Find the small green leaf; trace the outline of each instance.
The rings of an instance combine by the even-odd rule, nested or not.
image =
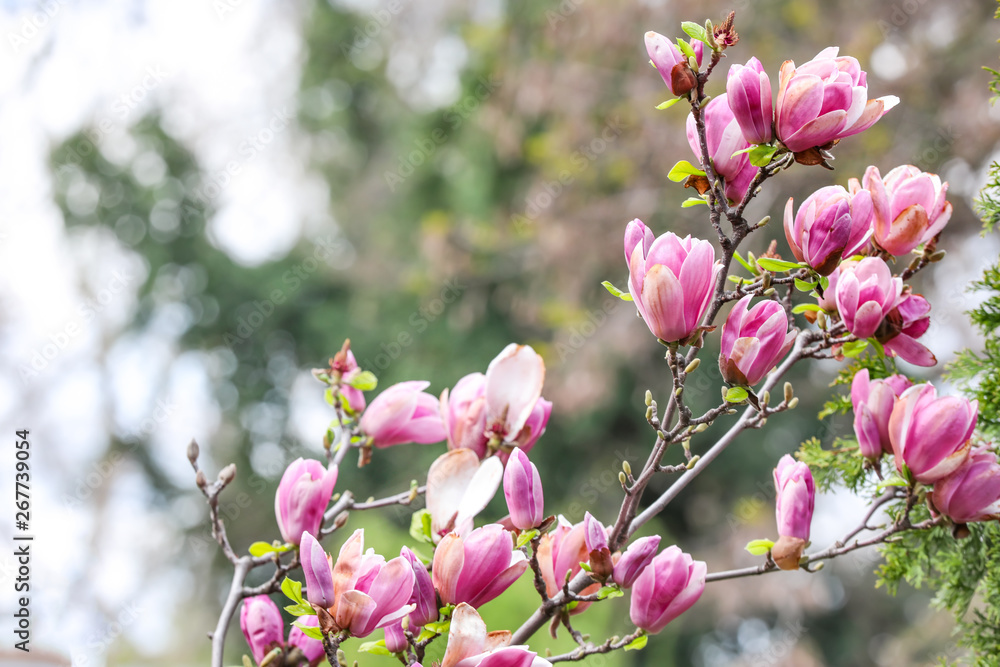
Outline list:
[[[857,341],[853,341],[846,343],[842,346],[842,353],[847,357],[854,358],[858,356],[869,346],[869,340],[859,340]]]
[[[750,146],[748,147],[740,150],[733,153],[731,157],[735,157],[742,154],[747,153],[754,149],[755,146]]]
[[[705,199],[698,197],[689,197],[681,203],[681,208],[687,208],[699,205],[707,205],[708,203]]]
[[[734,258],[748,271],[752,274],[756,275],[759,271],[754,268],[745,260],[742,257],[738,252],[734,252]]]
[[[829,288],[829,277],[825,276],[820,276],[819,281],[821,287],[824,291]]]
[[[377,386],[377,378],[371,371],[362,371],[355,376],[347,383],[351,386],[362,391],[369,391],[374,390]]]
[[[699,169],[686,160],[680,160],[673,166],[668,174],[668,178],[674,182],[681,182],[691,175],[702,176],[706,176],[705,172]]]
[[[696,58],[696,54],[690,44],[684,40],[678,39],[677,41],[677,45],[680,50],[686,58]]]
[[[742,387],[731,387],[726,391],[725,400],[729,403],[738,403],[746,400],[749,396],[747,390]]]
[[[382,655],[389,656],[393,654],[386,648],[384,639],[376,641],[366,642],[358,646],[358,651],[368,653],[375,655]]]
[[[411,518],[411,524],[409,532],[410,536],[419,541],[433,544],[431,524],[432,517],[428,510],[422,509],[414,513]]]
[[[539,534],[539,532],[536,528],[528,531],[523,532],[519,537],[515,546],[518,549],[527,544]]]
[[[281,590],[290,599],[299,604],[305,605],[306,603],[302,596],[302,583],[286,577],[281,584]]]
[[[277,550],[272,544],[265,542],[260,541],[252,543],[249,549],[250,555],[257,557],[262,556],[268,553],[272,553]]]
[[[603,586],[598,592],[598,599],[616,598],[624,596],[623,592],[616,584],[611,586]]]
[[[897,475],[892,475],[892,476],[878,483],[876,487],[878,490],[888,487],[904,487],[908,485],[908,481]]]
[[[776,152],[778,147],[761,144],[753,147],[749,152],[749,157],[751,165],[758,167],[763,167],[768,165]]]
[[[774,545],[773,541],[766,539],[756,539],[751,541],[746,545],[745,550],[751,554],[751,555],[758,556],[766,554]]]
[[[815,289],[817,284],[816,282],[805,281],[798,278],[794,278],[794,283],[797,290],[808,293]]]
[[[608,281],[603,281],[602,284],[609,293],[618,298],[624,301],[631,302],[633,299],[630,293],[620,290]]]
[[[639,650],[645,647],[648,641],[648,636],[644,634],[638,637],[624,647],[624,651]]]
[[[655,107],[658,110],[663,110],[668,109],[674,105],[678,102],[683,98],[679,97],[664,101]]]
[[[588,563],[580,561],[580,568],[589,573],[593,571],[591,567]]]
[[[683,31],[692,38],[707,43],[707,33],[705,27],[696,23],[688,21],[684,21],[681,25]]]
[[[285,610],[292,615],[297,616],[316,615],[316,611],[310,606],[306,604],[297,604],[284,607]]]
[[[435,634],[439,635],[447,633],[450,627],[450,620],[444,620],[426,624],[424,628]]]
[[[797,263],[774,259],[772,258],[759,258],[756,261],[759,266],[767,270],[775,272],[784,272],[796,270],[800,268]]]
[[[816,304],[806,303],[802,304],[799,304],[792,308],[792,314],[799,314],[807,311],[818,312],[824,312],[822,308]]]
[[[305,625],[303,621],[296,620],[291,624],[296,627],[297,627],[307,636],[320,641],[324,639],[322,630],[318,627],[314,626]]]

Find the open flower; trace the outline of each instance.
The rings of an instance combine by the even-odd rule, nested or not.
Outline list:
[[[671,546],[656,556],[637,578],[633,585],[630,606],[630,618],[636,626],[650,633],[658,633],[670,622],[685,612],[700,598],[706,583],[707,568],[704,562],[695,560],[676,546]]]
[[[561,590],[568,574],[571,580],[581,571],[581,562],[588,563],[590,554],[586,542],[586,530],[584,521],[572,525],[560,514],[555,530],[542,536],[539,542],[538,553],[539,568],[546,586],[547,595],[554,596]],[[570,613],[575,614],[581,613],[592,604],[588,602],[581,602]],[[599,584],[593,584],[583,591],[586,595],[599,589]]]
[[[627,226],[625,236],[625,255],[629,265],[629,291],[640,314],[652,333],[665,342],[676,342],[686,340],[697,330],[712,298],[716,279],[722,264],[715,261],[715,250],[710,242],[686,237],[682,239],[669,231],[654,240],[652,232],[640,220],[635,219]]]
[[[442,393],[440,401],[441,412],[446,431],[449,449],[469,448],[481,458],[485,458],[488,452],[487,448],[488,438],[486,434],[486,401],[485,397],[486,375],[477,372],[465,376],[450,390],[446,388]]]
[[[287,543],[298,544],[304,531],[318,534],[322,523],[324,514],[332,496],[338,473],[338,468],[334,463],[328,468],[318,461],[299,458],[285,470],[275,496],[275,513],[282,537]]]
[[[511,635],[509,631],[487,632],[487,627],[473,606],[462,602],[455,607],[451,619],[447,647],[440,667],[551,667],[551,663],[529,650],[527,646],[510,646]]]
[[[433,582],[444,604],[456,604],[465,602],[475,607],[485,604],[505,591],[524,573],[528,566],[528,561],[522,551],[515,551],[512,535],[499,524],[490,524],[472,531],[464,538],[453,532],[443,538],[435,551],[432,572]]]
[[[853,193],[862,186],[871,193],[875,210],[874,225],[874,241],[878,246],[894,256],[906,255],[920,245],[929,241],[939,234],[951,217],[953,207],[946,199],[948,185],[935,174],[924,172],[912,165],[901,165],[891,170],[883,180],[877,167],[869,166],[864,175],[862,184],[851,178],[850,187]]]
[[[502,464],[495,456],[482,461],[471,449],[455,449],[447,452],[436,459],[428,471],[426,497],[427,508],[432,518],[432,534],[435,542],[451,531],[463,536],[472,530],[474,517],[486,507],[499,488],[504,472]]]
[[[871,226],[874,213],[870,194],[864,190],[852,194],[840,185],[822,187],[805,199],[793,217],[793,199],[789,198],[784,211],[784,228],[787,241],[796,259],[807,264],[821,275],[828,275],[834,272],[841,260],[854,254],[866,245],[871,235]]]
[[[431,383],[424,381],[406,381],[391,386],[374,399],[362,416],[359,424],[361,431],[371,438],[373,446],[381,448],[411,442],[426,444],[441,442],[447,437],[440,415],[438,398],[423,392]]]
[[[740,152],[750,146],[744,136],[736,117],[730,107],[727,94],[722,94],[708,102],[703,111],[708,151],[714,171],[725,179],[725,193],[727,198],[735,203],[742,200],[757,172],[758,168],[750,164],[748,154]],[[686,123],[686,134],[693,153],[700,160],[702,156],[699,136],[693,114],[689,114]]]
[[[749,386],[757,384],[787,353],[794,342],[796,333],[788,330],[788,321],[785,311],[779,303],[770,299],[762,301],[750,308],[751,295],[746,295],[734,306],[723,326],[722,332],[719,365],[723,378],[731,384]]]
[[[539,400],[545,376],[544,360],[530,346],[511,343],[489,365],[485,378],[486,431],[497,435],[502,443],[513,443],[522,437],[529,437],[530,433],[522,433]]]
[[[875,256],[860,260],[852,269],[842,271],[838,280],[835,296],[839,313],[847,329],[858,338],[868,338],[874,336],[884,319],[897,304],[902,293],[903,285],[901,278],[891,276],[891,271],[885,261]]]
[[[908,467],[916,481],[925,484],[932,484],[949,475],[961,466],[969,455],[970,445],[969,441],[975,428],[978,414],[978,401],[971,401],[955,396],[938,397],[936,389],[931,383],[912,386],[904,391],[895,405],[889,421],[889,436],[897,469],[902,473],[904,464]]]
[[[856,134],[870,127],[900,101],[894,96],[887,96],[873,100],[868,99],[866,76],[855,57],[838,57],[839,47],[828,47],[798,68],[793,61],[785,61],[780,68],[776,108],[776,131],[778,137],[792,153],[802,153],[811,149],[827,147],[842,138]]]
[[[926,332],[930,325],[930,304],[922,295],[912,293],[907,285],[895,306],[886,316],[875,336],[884,346],[885,350],[889,355],[898,357],[917,366],[927,367],[934,366],[937,362],[936,358],[930,350],[917,340]]]

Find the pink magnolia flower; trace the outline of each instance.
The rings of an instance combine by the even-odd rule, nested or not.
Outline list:
[[[901,278],[893,277],[887,264],[881,258],[869,257],[858,262],[853,269],[841,272],[837,283],[835,297],[840,315],[847,329],[858,338],[868,338],[874,336],[883,320],[897,304],[902,293],[903,285]]]
[[[854,413],[854,428],[862,455],[871,460],[879,459],[883,452],[891,453],[892,449],[888,434],[889,420],[898,397],[913,384],[903,375],[894,375],[885,379],[870,380],[869,369],[861,369],[853,378],[851,389],[851,397]]]
[[[325,650],[321,641],[308,636],[297,626],[293,626],[289,633],[287,645],[288,650],[296,648],[303,654],[308,661],[310,665],[318,665],[320,661],[325,658]],[[310,627],[318,627],[319,623],[318,616],[312,615],[305,615],[297,619],[304,625]]]
[[[808,62],[798,67],[791,61],[785,61],[780,69],[776,108],[776,132],[779,139],[792,153],[800,153],[813,148],[827,147],[839,139],[856,134],[870,127],[900,101],[893,95],[868,101],[866,75],[854,57],[838,57],[839,47],[828,47]]]
[[[486,377],[483,373],[473,373],[462,377],[450,391],[446,387],[441,396],[440,402],[442,417],[446,430],[449,449],[469,448],[481,458],[488,456],[488,437],[486,433],[486,401],[485,397]]]
[[[537,468],[520,448],[514,448],[503,474],[504,493],[512,525],[519,530],[529,530],[540,525],[545,518],[544,511],[543,488]]]
[[[616,584],[625,589],[631,588],[640,574],[653,559],[656,555],[661,538],[657,534],[637,539],[629,545],[626,550],[615,564],[613,574],[613,579]]]
[[[413,551],[404,546],[399,554],[410,563],[415,576],[413,592],[409,602],[415,606],[414,610],[409,614],[409,618],[411,629],[415,626],[420,627],[438,620],[439,614],[439,606],[437,602],[437,595],[430,575],[426,567]]]
[[[283,539],[290,544],[298,544],[304,532],[318,533],[322,524],[324,513],[331,499],[338,474],[338,468],[334,463],[328,468],[318,461],[299,458],[286,469],[279,484],[275,497],[275,510],[277,522]]]
[[[902,393],[894,408],[889,421],[889,438],[892,445],[896,467],[902,473],[904,463],[919,483],[932,484],[947,476],[959,468],[969,455],[970,446],[969,442],[977,422],[978,402],[952,396],[938,397],[935,387],[929,383],[911,386]]]
[[[507,631],[487,632],[487,627],[473,606],[461,602],[453,611],[449,631],[447,647],[440,667],[551,667],[551,663],[529,650],[527,646],[510,646],[511,633]]]
[[[926,243],[939,234],[951,217],[953,207],[946,199],[948,184],[942,181],[936,174],[926,173],[911,165],[901,165],[891,170],[883,180],[877,167],[869,165],[863,177],[863,186],[872,196],[874,207],[874,240],[880,248],[895,256],[905,255],[921,244]],[[862,187],[855,179],[851,179],[850,188],[853,193]]]
[[[686,57],[682,54],[677,46],[664,36],[652,31],[645,33],[645,43],[648,55],[669,89],[674,96],[686,95],[696,84],[695,76],[691,70]],[[703,55],[703,45],[702,41],[691,39],[690,44],[696,56],[696,62],[700,68]]]
[[[927,330],[930,325],[929,311],[931,307],[929,303],[922,295],[912,293],[907,286],[896,305],[887,315],[875,337],[883,344],[886,352],[892,356],[897,356],[906,361],[918,366],[929,367],[937,363],[936,357],[927,347],[917,341]]]
[[[625,235],[625,255],[629,265],[629,291],[640,314],[652,333],[665,342],[683,341],[696,332],[711,301],[721,264],[715,261],[715,251],[710,242],[686,237],[682,239],[669,231],[654,240],[652,232],[640,220],[634,219],[627,227]]]
[[[532,434],[524,430],[538,403],[545,376],[544,360],[530,346],[511,343],[488,366],[485,383],[486,431],[497,435],[503,443],[513,443],[521,438],[530,438]]]
[[[350,381],[360,374],[361,370],[352,351],[348,348],[339,352],[332,361],[332,370],[341,373],[342,381],[340,391],[348,405],[349,411],[355,414],[363,412],[366,407],[366,400],[362,391],[349,385]]]
[[[849,257],[863,248],[871,235],[871,226],[874,212],[870,194],[864,190],[852,194],[842,187],[834,185],[818,189],[801,204],[797,212],[793,217],[793,199],[789,198],[784,211],[784,228],[787,241],[796,259],[807,264],[822,275],[831,275],[843,258]]]
[[[1000,518],[1000,468],[995,454],[985,447],[974,448],[965,462],[951,474],[935,482],[931,497],[934,507],[957,523],[966,523],[991,520]]]
[[[312,605],[326,610],[337,628],[348,631],[353,637],[365,637],[375,630],[400,620],[415,609],[415,605],[409,604],[415,581],[414,570],[405,557],[399,557],[388,561],[371,550],[364,552],[364,529],[357,529],[344,544],[335,563],[331,562],[317,542],[309,533],[304,534],[300,553],[306,585],[307,599]]]
[[[463,537],[472,530],[474,517],[485,508],[496,493],[504,474],[502,463],[495,456],[482,461],[471,449],[456,449],[447,452],[436,459],[428,471],[426,497],[427,508],[432,518],[432,536],[436,542],[452,530]]]
[[[436,443],[445,440],[446,434],[440,415],[438,398],[423,392],[431,383],[424,381],[406,381],[391,386],[374,399],[359,421],[360,430],[371,438],[373,446],[381,448],[412,442],[423,444]]]
[[[552,402],[540,397],[536,402],[517,438],[510,444],[525,452],[530,451],[540,437],[544,433],[552,411]],[[510,455],[506,448],[501,448],[496,454],[505,465]]]
[[[614,565],[612,555],[609,548],[607,530],[603,524],[592,516],[589,512],[585,512],[584,522],[584,531],[585,547],[588,553],[588,558],[592,576],[600,581],[604,581],[613,574]]]
[[[810,527],[815,501],[815,485],[810,469],[805,463],[794,461],[790,455],[784,455],[773,472],[776,492],[776,517],[779,539],[772,548],[772,556],[775,562],[781,569],[796,570],[803,551],[809,540]]]
[[[245,599],[242,606],[240,617],[241,630],[249,646],[255,662],[260,663],[268,653],[276,647],[284,647],[284,623],[280,612],[276,604],[267,595],[259,595]]]
[[[568,572],[571,579],[581,571],[580,562],[589,562],[589,552],[586,542],[585,525],[582,521],[576,524],[571,524],[560,514],[555,530],[542,536],[539,543],[538,554],[539,567],[546,585],[547,594],[551,597],[557,594],[562,588]],[[570,613],[579,614],[586,610],[591,603],[582,601]],[[588,594],[599,590],[599,584],[593,584],[584,590]]]
[[[704,562],[694,560],[676,546],[671,546],[656,556],[640,574],[633,584],[630,606],[630,619],[636,626],[650,633],[658,633],[670,622],[685,612],[700,598],[706,583],[707,566]]]
[[[727,94],[723,94],[707,102],[703,112],[709,156],[715,173],[725,179],[725,193],[728,199],[734,202],[742,201],[758,169],[749,163],[749,156],[745,153],[735,154],[751,146],[744,137],[736,118],[730,107]],[[693,153],[699,159],[703,158],[695,120],[693,114],[689,114],[686,124],[686,134]]]
[[[719,365],[723,378],[731,384],[750,386],[757,384],[787,353],[794,342],[796,333],[788,330],[788,321],[785,311],[779,303],[770,299],[762,301],[750,308],[751,295],[746,295],[734,306],[722,329]]]
[[[773,137],[773,107],[770,81],[759,60],[754,56],[744,65],[735,64],[730,67],[727,78],[726,95],[729,106],[738,123],[744,138],[750,144],[760,144],[769,143]]]
[[[478,607],[490,601],[505,591],[524,573],[528,566],[528,561],[522,551],[515,551],[512,534],[497,524],[489,524],[472,531],[464,538],[453,532],[443,538],[435,551],[432,570],[432,579],[444,605],[466,602],[473,606]]]

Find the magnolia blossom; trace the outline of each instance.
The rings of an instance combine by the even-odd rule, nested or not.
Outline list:
[[[391,386],[374,399],[362,416],[359,424],[361,431],[371,438],[373,446],[381,448],[411,442],[423,444],[437,443],[444,440],[446,436],[439,409],[438,398],[423,392],[431,383],[424,381],[406,381]]]
[[[931,497],[934,507],[957,523],[966,523],[991,520],[1000,518],[1000,468],[995,454],[985,447],[974,448],[965,462],[957,469],[946,477],[935,482]]]
[[[839,139],[856,134],[870,127],[900,100],[893,95],[868,101],[866,75],[854,57],[838,57],[839,47],[828,47],[808,62],[798,67],[790,60],[783,63],[780,69],[775,118],[777,136],[792,153],[802,153],[811,149],[828,147]]]
[[[338,467],[332,463],[328,469],[318,461],[299,458],[286,469],[279,484],[275,499],[275,510],[277,522],[283,539],[290,544],[298,544],[304,532],[318,533],[323,521],[324,514],[332,496],[338,473]]]
[[[935,174],[924,172],[912,165],[902,165],[892,169],[883,180],[877,167],[869,165],[860,185],[856,179],[849,181],[852,193],[863,187],[871,193],[875,212],[873,231],[875,244],[895,256],[904,255],[937,236],[949,221],[952,213],[952,206],[946,199],[948,185]]]
[[[544,519],[544,505],[542,484],[537,468],[528,458],[521,449],[514,448],[503,474],[504,493],[512,525],[519,530],[529,530],[540,525]]]
[[[494,456],[483,461],[470,449],[458,449],[449,451],[437,458],[428,471],[426,497],[427,508],[432,518],[432,535],[435,542],[451,531],[464,536],[472,530],[474,517],[485,508],[496,493],[504,474],[503,464]]]
[[[935,387],[929,383],[912,386],[904,391],[895,405],[889,421],[889,438],[892,445],[896,467],[901,473],[905,464],[917,481],[924,484],[932,484],[954,472],[964,463],[969,454],[971,438],[977,421],[978,411],[978,401],[971,401],[953,396],[938,397]]]
[[[875,334],[883,320],[897,304],[902,293],[903,285],[901,278],[892,276],[890,268],[881,258],[871,257],[860,260],[851,270],[842,271],[837,282],[835,297],[838,311],[847,329],[858,338],[869,338]]]
[[[854,428],[862,455],[871,460],[879,459],[883,452],[891,453],[892,449],[888,431],[890,417],[898,397],[913,384],[903,375],[894,375],[884,379],[870,380],[869,369],[861,369],[853,378],[851,389],[851,397],[854,413]]]
[[[276,647],[284,647],[284,626],[281,614],[276,604],[267,595],[259,595],[244,599],[240,615],[240,623],[243,634],[251,650],[251,654],[256,662],[260,663],[268,653]]]
[[[727,94],[722,94],[708,102],[703,111],[707,145],[712,166],[716,174],[724,178],[726,198],[734,202],[742,201],[759,168],[751,166],[748,154],[741,152],[750,146],[744,136],[740,126],[730,107]],[[702,152],[694,114],[689,114],[686,124],[686,134],[693,153],[697,158],[702,159]]]
[[[542,409],[545,415],[544,422],[537,421],[525,432],[529,419],[536,410],[545,376],[544,360],[530,346],[511,343],[489,364],[485,378],[486,431],[495,435],[504,443],[513,443],[522,438],[526,439],[532,436],[531,428],[535,429],[533,444],[547,421],[548,411]]]
[[[729,106],[739,126],[746,141],[750,144],[760,144],[769,143],[772,138],[773,111],[772,96],[770,81],[759,60],[754,56],[744,65],[735,64],[730,67],[727,78],[726,95]]]
[[[362,391],[350,385],[351,381],[360,374],[361,370],[352,351],[348,348],[338,352],[332,361],[331,370],[341,374],[341,380],[340,391],[346,402],[350,412],[355,414],[363,412],[366,407],[366,400]]]
[[[671,546],[655,557],[633,583],[630,607],[630,619],[636,626],[650,633],[658,633],[670,622],[686,611],[700,598],[706,583],[707,567],[704,562],[695,560],[676,546]]]
[[[723,378],[731,384],[749,386],[757,384],[788,352],[795,340],[795,331],[789,331],[787,315],[779,302],[770,299],[762,301],[750,308],[751,295],[746,295],[734,306],[722,328],[719,365]]]
[[[572,525],[560,514],[555,530],[542,536],[539,542],[538,553],[539,568],[543,576],[548,596],[553,597],[561,590],[567,575],[572,579],[581,571],[581,562],[588,562],[590,554],[586,542],[586,529],[583,521]],[[582,613],[592,603],[580,602],[571,613],[576,614]],[[599,584],[594,584],[585,589],[585,593],[595,592],[599,588]]]
[[[455,604],[466,602],[473,606],[478,607],[497,597],[513,584],[527,570],[528,562],[523,552],[514,550],[514,544],[510,533],[498,524],[492,524],[473,530],[464,538],[455,532],[449,533],[442,539],[434,554],[432,573],[433,582],[444,604]]]
[[[588,553],[589,565],[593,576],[602,582],[613,574],[613,564],[612,555],[609,549],[607,530],[603,524],[592,516],[589,512],[585,512],[584,522],[584,531],[585,547]]]
[[[790,455],[785,455],[780,460],[773,473],[776,492],[776,517],[779,539],[772,549],[772,557],[781,569],[790,570],[798,569],[798,565],[802,552],[809,540],[810,528],[815,502],[815,484],[809,467],[804,463],[794,461]]]
[[[628,224],[625,235],[625,255],[629,265],[629,291],[640,314],[652,333],[665,342],[683,341],[696,332],[711,301],[721,264],[715,261],[715,250],[710,242],[686,237],[682,239],[669,231],[654,240],[653,233],[640,220],[636,219]]]
[[[933,353],[917,340],[926,332],[930,325],[930,304],[923,296],[910,292],[909,287],[905,287],[902,295],[893,308],[886,316],[876,334],[876,338],[883,344],[886,352],[892,356],[896,356],[917,366],[929,367],[935,365],[937,361]]]
[[[473,451],[482,459],[488,455],[488,437],[486,433],[486,402],[485,397],[486,375],[477,372],[465,376],[459,380],[452,389],[444,389],[440,399],[441,412],[446,431],[449,449],[467,448]]]
[[[297,626],[293,626],[289,632],[287,644],[287,649],[290,653],[293,649],[298,649],[308,661],[310,665],[318,665],[320,660],[325,658],[325,650],[322,641],[310,637]],[[308,627],[318,627],[319,623],[318,616],[310,615],[306,615],[298,618],[299,622]]]
[[[400,620],[416,608],[410,603],[415,581],[414,569],[406,558],[398,557],[386,562],[384,558],[370,550],[364,552],[364,530],[358,528],[344,544],[334,564],[311,534],[304,533],[300,550],[300,558],[306,583],[307,600],[316,608],[324,610],[332,624],[339,630],[346,630],[354,637],[365,637],[375,630]]]
[[[420,627],[438,620],[439,612],[436,593],[429,572],[423,563],[412,550],[405,546],[401,548],[400,556],[406,559],[410,564],[415,576],[413,591],[409,603],[414,605],[414,610],[410,612],[409,617],[411,627]]]
[[[793,199],[789,198],[784,211],[784,228],[787,241],[796,259],[807,264],[821,275],[831,275],[843,258],[850,257],[866,245],[872,233],[871,228],[874,211],[870,195],[865,189],[851,195],[844,187],[835,185],[821,188],[805,199],[793,217]]]
[[[473,606],[461,602],[455,607],[451,619],[446,650],[440,667],[551,667],[551,663],[529,650],[527,646],[510,645],[511,635],[509,631],[487,632],[487,627]]]
[[[677,46],[664,36],[652,31],[645,33],[645,43],[647,51],[652,63],[657,69],[671,93],[676,96],[687,94],[697,83],[694,74],[691,70],[686,56],[682,54]],[[696,62],[700,68],[703,55],[703,44],[700,40],[691,39],[690,44],[696,56]]]
[[[640,538],[631,543],[615,564],[613,574],[613,579],[616,584],[625,589],[631,588],[637,578],[656,555],[661,538],[657,535]]]

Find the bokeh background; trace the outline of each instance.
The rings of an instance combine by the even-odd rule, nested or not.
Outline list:
[[[997,256],[997,239],[982,236],[970,204],[998,150],[1000,110],[990,105],[984,66],[997,63],[995,4],[984,0],[742,0],[701,2],[582,0],[327,0],[284,2],[260,0],[6,0],[0,4],[0,420],[7,430],[30,428],[33,451],[33,647],[72,665],[203,665],[230,571],[207,530],[207,511],[183,452],[196,437],[210,472],[234,461],[240,473],[222,505],[235,548],[277,537],[272,496],[283,468],[297,456],[321,457],[321,438],[332,416],[311,374],[350,337],[358,359],[386,385],[405,379],[428,379],[435,393],[485,365],[510,341],[530,343],[546,357],[545,396],[556,404],[548,431],[532,454],[545,479],[547,508],[579,521],[584,507],[610,522],[621,498],[615,479],[623,459],[642,460],[651,442],[643,421],[642,393],[667,391],[662,352],[628,305],[610,299],[599,282],[625,283],[621,236],[626,222],[638,216],[655,229],[712,238],[702,209],[678,207],[688,193],[665,178],[674,161],[691,158],[683,132],[684,110],[655,111],[668,94],[643,49],[646,29],[677,35],[681,20],[719,19],[735,8],[741,40],[728,62],[759,57],[775,82],[782,60],[805,61],[830,44],[861,60],[873,95],[896,94],[903,102],[871,130],[836,147],[836,172],[797,167],[771,182],[750,215],[776,218],[749,246],[759,252],[772,237],[787,255],[779,220],[785,199],[862,174],[865,166],[911,163],[947,178],[955,213],[941,245],[950,254],[917,280],[936,313],[927,341],[940,360],[978,341],[962,315],[977,299],[963,287]],[[877,555],[862,552],[813,575],[798,573],[710,585],[700,604],[638,652],[593,658],[593,665],[923,665],[958,658],[948,617],[932,609],[928,592],[905,588],[894,598],[873,587]],[[741,439],[651,527],[718,570],[755,563],[741,548],[751,538],[774,536],[773,503],[767,485],[775,461],[817,431],[826,441],[851,431],[849,421],[815,422],[837,363],[800,367],[793,378],[802,407]],[[403,490],[444,448],[411,446],[380,452],[363,471],[345,464],[338,485],[364,497]],[[828,544],[860,518],[862,501],[835,493],[819,499],[813,543]],[[378,551],[392,555],[407,538],[409,510],[350,518]],[[491,629],[514,627],[534,608],[534,593],[525,579],[522,590],[483,608]],[[596,605],[580,625],[597,636],[627,631],[626,602]],[[705,405],[718,398],[719,375],[707,362],[688,394]],[[13,602],[14,561],[6,548],[0,558],[3,617]],[[236,664],[245,645],[234,622],[226,662]],[[542,630],[531,644],[540,650],[570,646]],[[12,482],[13,456],[0,457],[4,489]],[[391,658],[365,656],[361,665],[391,665]],[[710,445],[711,430],[692,443],[696,452]],[[5,645],[0,662],[20,665]],[[710,90],[723,91],[724,65]],[[12,516],[0,528],[9,544]],[[502,500],[483,515],[500,517]]]

